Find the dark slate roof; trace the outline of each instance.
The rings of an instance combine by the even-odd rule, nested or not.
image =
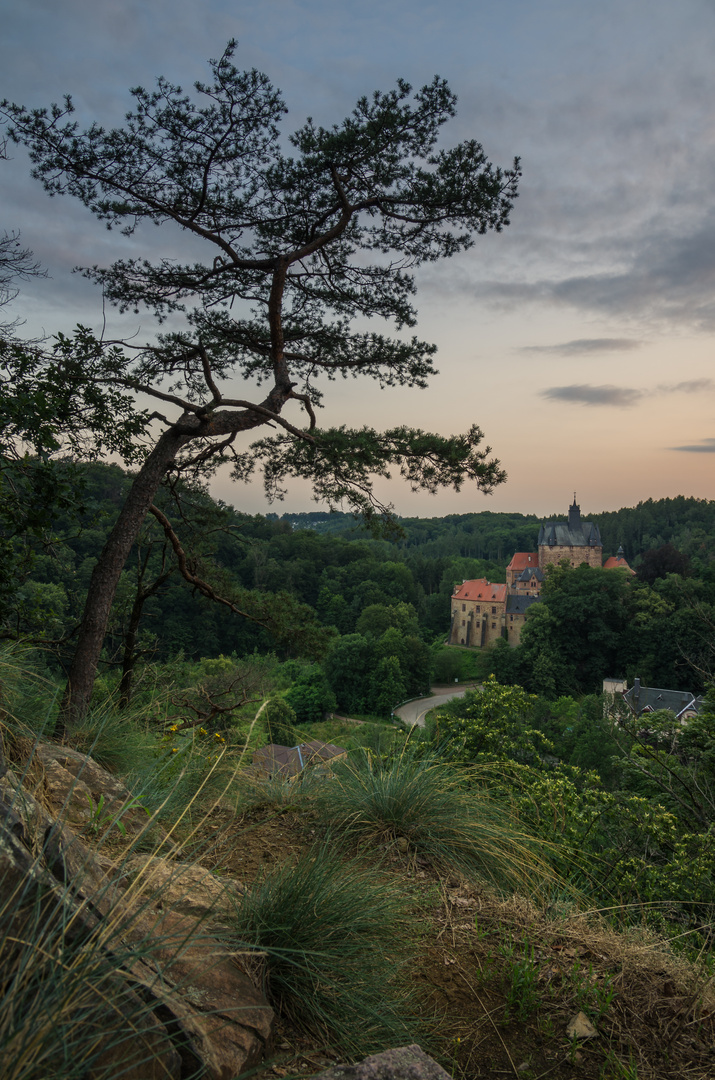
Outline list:
[[[277,773],[284,776],[295,776],[306,766],[328,761],[335,758],[344,756],[348,753],[344,748],[317,740],[291,747],[274,744],[270,744],[255,751],[253,755],[253,763],[269,774]]]
[[[702,704],[702,697],[695,698],[691,692],[645,687],[640,685],[640,681],[636,680],[634,686],[623,694],[624,699],[635,714],[639,715],[646,711],[653,711],[666,709],[672,711],[677,716],[689,709],[698,712]]]
[[[538,546],[571,546],[575,547],[596,546],[603,546],[598,527],[595,523],[581,521],[580,514],[580,508],[575,502],[569,508],[568,522],[546,522],[541,525],[538,540]]]
[[[538,581],[544,581],[545,576],[542,570],[537,567],[531,567],[526,569],[518,576],[517,580],[522,581],[528,581],[532,578],[534,578]]]
[[[506,610],[506,614],[524,614],[532,604],[540,602],[540,597],[533,597],[521,595],[511,595],[507,597]]]

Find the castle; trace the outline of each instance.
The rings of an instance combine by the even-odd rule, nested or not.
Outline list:
[[[485,648],[503,637],[512,645],[517,646],[528,608],[539,600],[546,566],[559,564],[565,558],[573,567],[585,563],[599,569],[602,565],[602,544],[599,529],[595,523],[582,521],[574,493],[574,503],[569,507],[568,522],[546,522],[541,525],[536,552],[514,554],[506,570],[506,584],[493,584],[486,579],[464,580],[451,597],[451,626],[448,644]],[[605,568],[629,568],[620,547],[618,554],[606,561]]]

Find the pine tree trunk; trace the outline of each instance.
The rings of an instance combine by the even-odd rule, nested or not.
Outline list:
[[[82,720],[87,713],[109,620],[110,613],[120,576],[144,519],[166,472],[182,447],[193,438],[195,433],[174,428],[164,433],[142,467],[133,483],[126,501],[100,555],[92,575],[77,643],[60,709],[56,734],[62,737],[68,728]]]

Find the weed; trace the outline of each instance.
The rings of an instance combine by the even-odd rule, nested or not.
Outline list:
[[[539,1006],[540,998],[538,988],[538,967],[532,945],[524,943],[522,955],[517,955],[515,945],[511,942],[500,947],[500,951],[508,961],[505,1020],[509,1020],[514,1014],[522,1023],[529,1019]]]
[[[632,1054],[629,1054],[629,1059],[627,1063],[621,1061],[610,1049],[599,1073],[599,1080],[638,1080],[637,1066],[633,1059]]]
[[[609,976],[599,979],[590,963],[585,967],[576,957],[568,976],[578,1008],[587,1013],[596,1014],[597,1020],[607,1013],[616,995],[613,976]]]
[[[127,831],[121,819],[121,815],[133,809],[141,809],[148,817],[151,813],[142,805],[140,799],[133,799],[124,805],[118,814],[107,809],[103,792],[95,806],[95,804],[90,794],[87,794],[91,815],[85,827],[85,831],[95,837],[110,831],[115,826],[122,836],[126,837]]]

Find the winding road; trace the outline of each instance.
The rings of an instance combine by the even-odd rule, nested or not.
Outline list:
[[[444,704],[455,697],[463,697],[466,691],[476,688],[477,683],[462,684],[457,687],[443,686],[432,686],[432,696],[421,698],[405,703],[394,710],[394,714],[400,717],[405,724],[424,727],[426,714],[433,709]]]

